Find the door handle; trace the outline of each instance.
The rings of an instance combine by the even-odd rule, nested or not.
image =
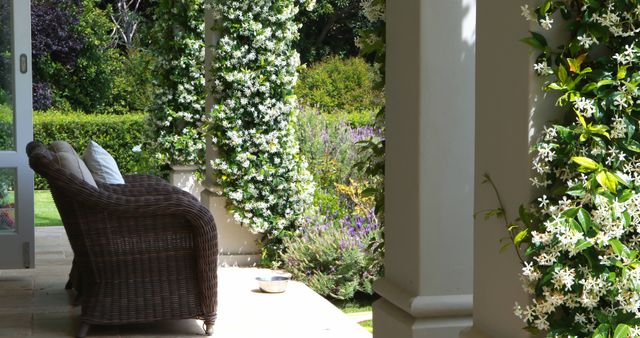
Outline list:
[[[26,74],[28,70],[28,59],[26,54],[21,54],[20,57],[20,71],[22,74]]]

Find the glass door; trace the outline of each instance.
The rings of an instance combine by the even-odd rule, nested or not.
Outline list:
[[[32,125],[31,52],[30,0],[0,0],[0,269],[34,268],[34,228],[33,173],[29,167],[26,152],[26,145],[33,138]]]

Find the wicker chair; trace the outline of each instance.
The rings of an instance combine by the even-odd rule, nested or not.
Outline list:
[[[216,316],[217,298],[217,230],[211,213],[189,194],[171,186],[160,179],[150,176],[126,176],[124,185],[98,184],[98,189],[61,167],[53,159],[55,154],[40,142],[32,142],[26,147],[31,168],[47,180],[74,253],[72,275],[76,275],[72,283],[74,287],[81,290],[81,325],[76,336],[85,337],[91,324],[110,325],[149,322],[158,320],[195,318],[204,320],[206,334],[211,335]]]

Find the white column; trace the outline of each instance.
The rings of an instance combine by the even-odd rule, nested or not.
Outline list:
[[[426,337],[443,338],[458,337],[460,330],[471,325],[472,316],[474,136],[475,0],[405,0],[387,2],[387,142],[385,244],[385,277],[376,283],[375,290],[383,297],[373,305],[374,338]]]
[[[201,194],[204,189],[200,180],[196,177],[196,173],[198,169],[198,166],[192,165],[172,165],[171,170],[169,174],[169,183],[181,189],[190,193],[199,200],[201,199]]]
[[[213,171],[210,164],[212,160],[218,157],[218,152],[208,137],[206,152],[206,177],[203,183],[205,188],[201,195],[201,202],[208,207],[214,217],[218,232],[218,241],[220,254],[219,259],[219,265],[240,266],[248,266],[256,264],[260,257],[260,250],[257,244],[260,236],[252,233],[235,221],[226,208],[227,199],[219,195],[220,188],[213,181]],[[211,77],[210,70],[216,52],[213,48],[220,37],[220,33],[212,30],[215,20],[215,16],[211,9],[205,9],[205,42],[206,46],[205,57],[205,68],[207,88],[211,88]],[[207,91],[206,108],[210,112],[216,101],[215,93]]]
[[[531,201],[535,195],[529,180],[532,174],[529,150],[539,128],[552,118],[554,98],[546,98],[540,91],[541,84],[531,70],[532,60],[537,54],[530,51],[528,46],[518,40],[528,35],[529,26],[524,18],[519,15],[522,2],[510,0],[483,1],[478,10],[477,32],[476,116],[475,211],[498,208],[495,194],[488,184],[482,184],[484,174],[488,173],[497,186],[509,217],[513,221],[517,216],[518,207]],[[520,264],[512,247],[501,254],[499,239],[507,235],[504,224],[494,219],[486,220],[479,214],[475,222],[474,255],[474,326],[460,337],[467,338],[507,338],[530,337],[522,328],[525,324],[512,313],[515,302],[526,304],[528,299],[519,282]]]

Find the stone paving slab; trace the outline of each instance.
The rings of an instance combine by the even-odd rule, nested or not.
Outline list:
[[[255,277],[270,271],[262,269],[225,267],[218,270],[219,280],[218,318],[214,330],[213,338],[371,338],[371,334],[326,300],[301,283],[294,281],[290,282],[286,292],[279,294],[268,294],[259,292]],[[71,306],[74,294],[64,289],[72,259],[71,251],[62,227],[36,228],[36,268],[28,270],[0,270],[0,338],[11,337],[73,337],[79,324],[80,308]],[[174,320],[145,324],[110,326],[92,326],[88,337],[136,337],[141,338],[164,337],[188,337],[203,336],[202,322],[195,320]]]

